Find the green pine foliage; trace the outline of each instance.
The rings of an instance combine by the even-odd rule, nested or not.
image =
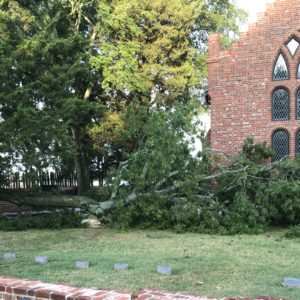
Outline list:
[[[7,160],[13,164],[21,163],[28,169],[39,171],[51,166],[67,174],[76,171],[78,179],[80,195],[88,190],[90,175],[99,175],[100,170],[105,174],[109,166],[118,164],[123,158],[123,151],[136,148],[137,142],[120,138],[119,129],[128,125],[121,120],[129,106],[136,102],[140,106],[150,107],[154,105],[171,108],[176,102],[190,102],[205,82],[207,73],[206,58],[207,35],[211,31],[221,32],[225,37],[227,32],[231,30],[237,32],[236,20],[242,20],[242,14],[229,1],[185,0],[162,1],[156,0],[127,1],[123,0],[55,0],[51,1],[39,0],[0,0],[0,64],[1,68],[0,107],[1,111],[0,136],[7,144],[3,153],[9,153]]]

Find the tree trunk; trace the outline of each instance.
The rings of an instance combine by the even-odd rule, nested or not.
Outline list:
[[[90,176],[87,162],[85,154],[79,138],[79,135],[78,130],[73,127],[71,127],[72,135],[75,142],[76,148],[76,153],[74,159],[76,172],[78,188],[78,195],[81,196],[89,190],[90,186]]]
[[[80,129],[76,129],[76,128],[71,126],[72,135],[75,142],[77,148],[76,151],[77,152],[74,161],[75,161],[75,165],[77,177],[78,187],[78,195],[80,196],[89,190],[90,186],[90,175],[88,166],[88,162],[84,151],[84,147],[80,140],[80,132],[79,134]],[[88,52],[88,60],[86,61],[87,65],[92,54],[92,50],[95,45],[95,40],[98,28],[99,28],[99,24],[94,26],[90,40],[90,44]],[[88,100],[90,96],[92,91],[93,85],[92,80],[86,89],[84,96],[84,100]],[[78,32],[79,27],[78,25],[77,32]],[[83,7],[80,7],[80,11],[81,9]],[[89,24],[91,22],[88,20]],[[81,19],[81,13],[80,16]]]
[[[8,192],[2,190],[0,196],[0,201],[8,202],[14,204],[18,206],[25,206],[41,208],[55,208],[72,207],[76,208],[87,207],[87,205],[91,204],[95,205],[98,204],[96,201],[90,198],[82,196],[75,196],[53,195],[45,193],[31,194],[23,194]]]

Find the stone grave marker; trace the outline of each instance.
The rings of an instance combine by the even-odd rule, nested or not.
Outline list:
[[[172,267],[170,266],[159,265],[158,267],[157,265],[157,273],[161,275],[171,275],[172,273]]]
[[[286,277],[285,279],[284,277],[284,287],[287,288],[293,288],[300,289],[300,278],[290,278]]]
[[[81,269],[85,268],[89,268],[89,261],[76,261],[76,267],[79,268],[83,268]]]
[[[35,256],[35,262],[42,264],[46,264],[48,261],[48,256]]]
[[[12,260],[16,259],[16,254],[14,253],[5,253],[3,256],[4,260]]]
[[[115,264],[114,265],[114,270],[117,271],[128,271],[128,264],[124,263],[117,263]]]

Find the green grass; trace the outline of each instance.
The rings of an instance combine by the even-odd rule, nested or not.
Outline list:
[[[0,232],[0,275],[4,275],[67,283],[84,286],[109,288],[127,291],[135,291],[141,288],[149,288],[166,289],[191,292],[203,295],[223,297],[235,295],[252,297],[262,295],[286,298],[300,299],[300,290],[293,290],[282,288],[283,277],[300,277],[300,239],[291,240],[283,238],[284,230],[274,230],[262,235],[251,236],[247,235],[231,236],[223,236],[192,234],[176,234],[165,231],[135,231],[127,233],[120,233],[107,229],[69,229],[57,231],[41,230],[33,230],[22,232]],[[173,266],[173,276],[161,276],[156,273],[156,267],[160,264]],[[130,271],[123,273],[114,272],[112,265],[117,262],[129,263]],[[49,255],[49,263],[45,265],[34,264],[35,255]],[[90,260],[90,268],[85,270],[75,268],[75,260]],[[8,262],[1,259],[2,255],[7,252],[14,252],[18,256],[15,261]]]

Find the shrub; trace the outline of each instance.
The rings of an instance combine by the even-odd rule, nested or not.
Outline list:
[[[247,139],[243,146],[243,152],[233,160],[232,164],[227,167],[221,172],[217,178],[217,183],[216,196],[222,207],[220,223],[222,227],[221,232],[230,234],[245,233],[259,233],[263,231],[265,227],[269,222],[271,212],[270,207],[270,202],[264,196],[265,190],[268,186],[272,173],[272,169],[267,166],[266,160],[274,154],[271,149],[267,147],[265,142],[254,145],[253,139]]]
[[[297,225],[289,227],[287,231],[284,235],[286,238],[300,238],[300,225]]]

